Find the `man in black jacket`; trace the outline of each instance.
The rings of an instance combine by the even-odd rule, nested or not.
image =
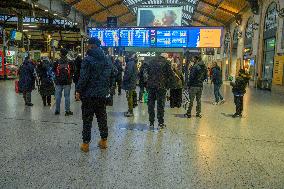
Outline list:
[[[118,88],[118,95],[121,95],[121,91],[122,79],[122,74],[123,70],[122,63],[119,59],[116,59],[114,62],[114,64],[117,70],[117,74],[116,78],[115,83]]]
[[[71,112],[70,107],[70,94],[72,81],[74,70],[74,65],[72,61],[68,60],[67,56],[68,52],[68,50],[64,48],[60,50],[60,59],[54,64],[55,76],[55,86],[56,84],[55,90],[56,104],[55,115],[59,115],[60,113],[60,107],[62,95],[63,90],[64,91],[65,105],[65,116],[69,116],[74,114]]]
[[[110,94],[110,82],[112,70],[112,65],[107,59],[101,47],[100,48],[101,43],[98,38],[91,38],[89,41],[87,55],[82,62],[80,76],[76,90],[76,98],[81,99],[82,103],[82,111],[83,127],[82,136],[83,142],[80,149],[84,152],[89,152],[89,144],[91,140],[91,131],[94,114],[96,115],[100,133],[101,139],[99,142],[99,147],[103,149],[107,148],[108,129],[107,122],[106,104],[107,98]]]
[[[201,114],[201,99],[203,88],[203,83],[207,77],[208,73],[207,74],[207,69],[203,61],[202,61],[200,56],[197,56],[193,58],[194,64],[190,71],[189,79],[188,83],[189,95],[190,101],[188,110],[186,114],[185,115],[186,117],[191,118],[191,114],[193,106],[194,99],[196,98],[197,103],[196,112],[196,116],[200,118],[202,117]]]

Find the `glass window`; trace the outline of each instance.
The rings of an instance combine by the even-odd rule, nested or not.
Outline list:
[[[252,17],[250,17],[247,23],[245,34],[246,38],[249,39],[253,37],[253,24],[254,22]]]
[[[264,66],[263,70],[264,72],[264,79],[272,80],[273,76],[274,61],[275,51],[276,40],[275,38],[271,38],[266,40],[265,41],[265,49]]]
[[[265,31],[273,29],[277,27],[277,8],[276,10],[277,5],[274,1],[273,3],[271,3],[266,12],[265,19]]]

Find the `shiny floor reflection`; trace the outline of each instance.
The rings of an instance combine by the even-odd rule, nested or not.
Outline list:
[[[234,112],[233,98],[229,86],[224,86],[223,90],[226,98],[226,103],[221,106],[214,106],[210,103],[213,99],[213,86],[209,85],[205,86],[203,98],[203,119],[194,118],[188,120],[183,117],[184,109],[166,109],[166,120],[167,128],[160,130],[156,128],[153,130],[148,127],[147,105],[141,104],[136,108],[134,118],[124,118],[123,113],[127,108],[124,95],[115,97],[115,106],[108,108],[109,115],[108,120],[110,129],[109,148],[104,151],[99,150],[97,143],[99,136],[96,122],[95,121],[90,154],[82,154],[78,148],[81,141],[81,120],[80,103],[73,101],[71,106],[75,116],[67,118],[62,115],[57,117],[53,115],[54,108],[43,107],[37,91],[33,92],[33,102],[35,106],[31,108],[25,107],[21,96],[15,94],[12,81],[4,82],[0,80],[0,143],[0,188],[114,188],[118,189],[135,188],[224,188],[284,188],[284,100],[283,96],[272,94],[268,92],[249,89],[245,99],[244,117],[240,119],[232,119],[230,115]]]

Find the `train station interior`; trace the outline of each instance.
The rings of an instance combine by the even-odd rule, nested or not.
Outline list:
[[[279,189],[284,188],[284,9],[284,0],[0,0],[0,185],[0,189],[29,188],[152,189],[199,189],[256,188]],[[157,101],[156,122],[152,120],[152,103]],[[59,83],[63,79],[69,80],[66,84]],[[94,117],[85,115],[93,111]],[[85,128],[92,126],[89,133]],[[44,78],[50,81],[46,86]],[[132,81],[134,88],[129,88]],[[97,53],[102,53],[103,59]]]

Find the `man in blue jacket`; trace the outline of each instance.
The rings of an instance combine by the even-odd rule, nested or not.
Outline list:
[[[200,56],[197,56],[193,58],[194,64],[190,71],[189,79],[188,83],[189,95],[190,101],[188,110],[186,114],[185,115],[186,117],[191,118],[191,113],[193,106],[194,99],[196,98],[197,103],[196,112],[196,117],[201,118],[201,99],[203,88],[203,83],[207,77],[208,73],[207,72],[207,68],[202,60]]]
[[[136,84],[138,75],[137,62],[137,58],[135,53],[129,55],[129,59],[126,62],[126,66],[123,80],[122,87],[126,92],[128,104],[128,110],[124,115],[127,117],[132,117],[134,116],[133,112],[134,106],[134,100],[133,100],[136,88]]]
[[[81,145],[81,149],[84,153],[89,151],[89,144],[91,140],[91,131],[94,114],[96,115],[99,128],[100,132],[101,139],[99,143],[99,148],[103,149],[107,148],[107,141],[108,133],[107,120],[106,105],[107,97],[110,93],[110,81],[112,66],[109,61],[107,61],[106,57],[103,51],[100,46],[102,44],[98,38],[91,38],[89,41],[87,55],[84,59],[81,66],[80,77],[76,89],[76,98],[81,99],[82,103],[82,109],[83,129],[82,133],[83,139],[83,144]]]
[[[223,97],[220,92],[220,89],[223,83],[222,78],[222,73],[221,69],[217,64],[216,62],[213,63],[212,72],[212,81],[214,85],[214,89],[215,101],[213,104],[214,105],[223,104],[225,101]]]

